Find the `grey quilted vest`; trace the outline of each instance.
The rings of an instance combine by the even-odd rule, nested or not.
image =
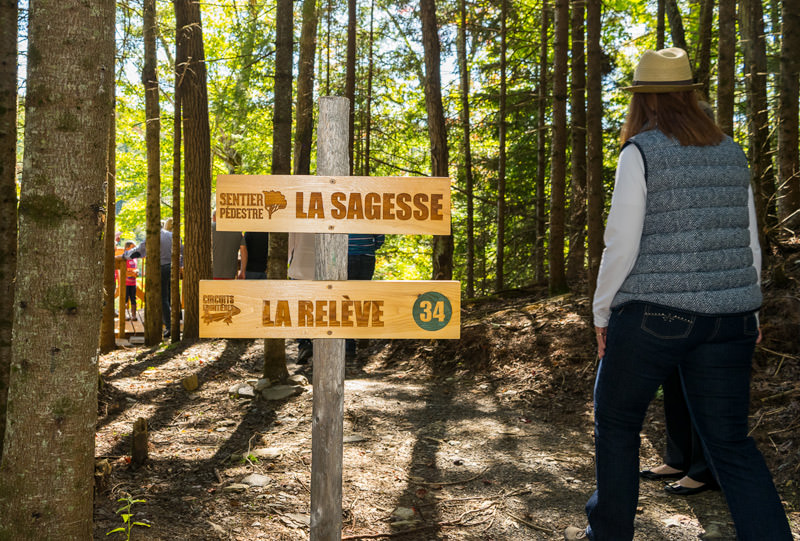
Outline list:
[[[717,146],[685,146],[655,129],[637,134],[627,142],[637,146],[644,160],[647,189],[646,211],[638,259],[612,302],[612,308],[634,301],[649,302],[694,313],[719,315],[749,312],[759,309],[762,298],[750,245],[748,202],[749,171],[746,158],[740,147],[729,137]]]

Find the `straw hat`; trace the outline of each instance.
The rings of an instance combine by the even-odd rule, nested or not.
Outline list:
[[[623,88],[633,92],[661,93],[685,91],[703,87],[698,83],[694,83],[692,73],[687,54],[682,48],[668,48],[657,51],[648,50],[644,52],[635,70],[633,86]]]

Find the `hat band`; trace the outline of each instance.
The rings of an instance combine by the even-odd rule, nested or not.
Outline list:
[[[693,80],[689,80],[673,81],[639,81],[635,80],[633,83],[634,86],[647,85],[665,86],[670,85],[689,85],[693,84]]]

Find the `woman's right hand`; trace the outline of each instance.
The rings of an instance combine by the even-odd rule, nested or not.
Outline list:
[[[595,331],[597,343],[598,353],[598,358],[602,359],[604,357],[606,346],[607,331],[608,327],[595,327]]]

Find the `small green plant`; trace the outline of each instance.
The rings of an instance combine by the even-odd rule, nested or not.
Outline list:
[[[126,541],[130,541],[131,537],[131,532],[134,526],[139,526],[150,527],[150,524],[133,521],[133,514],[131,510],[133,505],[137,503],[144,503],[147,501],[143,499],[137,499],[126,493],[122,498],[118,499],[118,502],[126,502],[123,506],[116,511],[116,514],[119,514],[123,520],[124,525],[107,532],[106,535],[118,532],[123,532],[126,536]]]

